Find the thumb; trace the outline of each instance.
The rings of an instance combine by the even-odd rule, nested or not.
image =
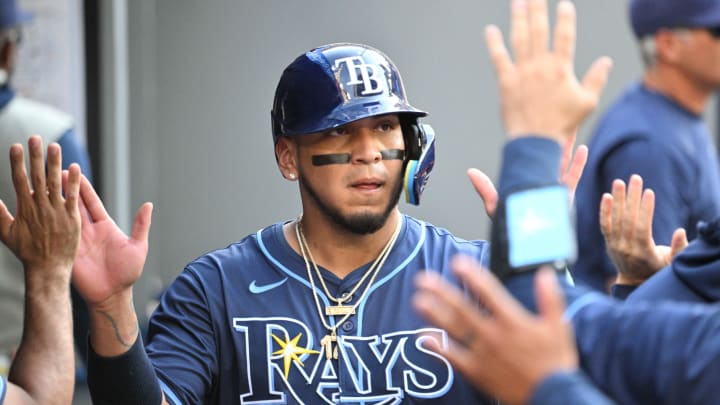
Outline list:
[[[148,238],[151,224],[151,220],[153,208],[153,204],[149,202],[146,202],[139,208],[134,221],[131,236],[132,239],[138,242],[146,242]]]
[[[675,257],[679,253],[687,247],[688,243],[686,232],[683,228],[679,228],[674,231],[671,242],[671,246],[670,253],[671,259]]]
[[[467,172],[471,182],[483,202],[487,216],[492,219],[496,209],[498,198],[498,193],[491,179],[483,172],[477,169],[471,168]]]

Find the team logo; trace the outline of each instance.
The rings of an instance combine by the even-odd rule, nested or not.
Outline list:
[[[335,65],[334,67],[336,71],[342,71],[343,68],[347,69],[348,82],[344,83],[348,88],[354,87],[360,91],[352,93],[362,96],[369,96],[384,93],[387,89],[387,81],[382,67],[376,64],[368,64],[359,56],[353,56],[335,60]]]
[[[319,340],[308,326],[295,319],[280,317],[268,318],[233,318],[233,328],[241,342],[247,356],[244,363],[246,368],[240,374],[247,377],[247,381],[240,381],[241,398],[244,403],[284,404],[289,403],[316,404],[356,403],[371,404],[398,404],[408,397],[428,400],[441,397],[448,392],[454,381],[454,375],[449,362],[438,354],[426,349],[422,342],[427,339],[434,339],[447,346],[447,333],[441,330],[432,328],[407,331],[400,331],[374,336],[338,336],[339,360],[327,359]]]

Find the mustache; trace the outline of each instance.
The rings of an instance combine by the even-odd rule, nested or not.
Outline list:
[[[330,154],[312,155],[312,164],[315,166],[321,166],[335,164],[347,164],[351,162],[351,154],[347,153],[340,153],[336,154]],[[405,156],[405,151],[401,149],[389,149],[380,151],[382,160],[404,160]]]

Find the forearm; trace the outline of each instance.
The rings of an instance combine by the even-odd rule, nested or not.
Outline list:
[[[88,356],[88,382],[93,401],[97,403],[116,404],[166,404],[163,396],[152,365],[146,354],[139,332],[137,316],[134,309],[131,288],[100,305],[90,306],[90,344]]]
[[[36,272],[31,269],[26,269],[25,318],[23,337],[12,366],[8,380],[21,387],[36,401],[43,404],[71,404],[74,389],[75,363],[72,333],[72,317],[70,299],[69,281],[70,268],[63,269],[46,269]]]
[[[136,341],[139,335],[138,320],[133,303],[132,289],[130,288],[101,304],[89,306],[90,328],[90,349],[100,356],[107,357],[119,356],[128,351]]]

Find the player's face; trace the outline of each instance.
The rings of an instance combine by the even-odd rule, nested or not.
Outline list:
[[[373,233],[384,225],[389,215],[396,206],[402,189],[402,178],[403,160],[399,157],[388,156],[388,151],[404,151],[404,142],[398,115],[392,114],[363,119],[335,129],[320,133],[296,137],[299,178],[305,211],[317,210],[347,231],[359,234]]]
[[[720,85],[720,38],[716,38],[707,29],[694,29],[689,31],[688,36],[683,43],[679,57],[681,70],[694,82],[710,91],[717,89]]]

